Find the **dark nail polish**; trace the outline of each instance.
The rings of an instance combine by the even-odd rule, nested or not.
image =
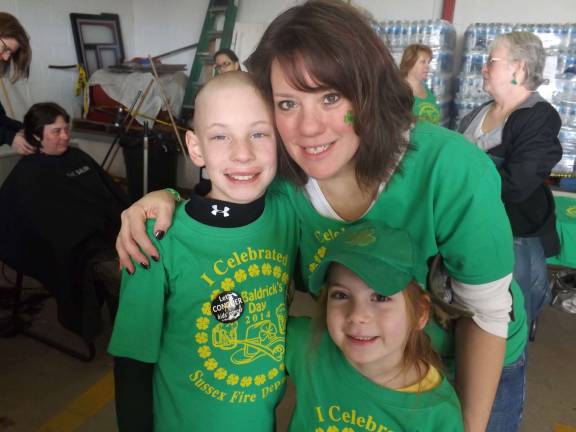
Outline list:
[[[146,270],[150,269],[149,268],[149,265],[145,263],[140,263],[141,267],[145,269]]]
[[[155,236],[157,240],[161,240],[164,236],[165,235],[165,231],[161,230],[159,230],[155,232],[154,235]]]
[[[133,275],[134,271],[132,271],[127,268],[126,269],[126,270],[129,275]]]
[[[151,258],[156,262],[160,261],[159,260],[159,257],[152,255],[151,254]]]

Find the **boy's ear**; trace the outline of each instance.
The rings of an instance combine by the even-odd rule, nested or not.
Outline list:
[[[205,166],[205,164],[200,145],[200,141],[196,134],[192,131],[188,130],[185,135],[188,152],[192,161],[196,166],[201,167]]]

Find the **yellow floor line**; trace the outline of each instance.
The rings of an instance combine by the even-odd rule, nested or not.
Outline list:
[[[556,423],[554,428],[554,432],[576,432],[576,428],[569,426],[557,423]]]
[[[104,408],[114,397],[114,390],[113,373],[109,372],[79,397],[67,406],[64,410],[53,417],[38,429],[38,432],[74,432],[79,427]]]

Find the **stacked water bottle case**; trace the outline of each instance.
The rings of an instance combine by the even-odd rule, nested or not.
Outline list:
[[[408,45],[416,43],[427,45],[432,49],[433,55],[430,65],[430,72],[425,83],[437,99],[441,114],[441,124],[447,127],[450,123],[453,96],[452,87],[454,63],[455,30],[451,23],[441,20],[421,20],[419,21],[384,21],[380,23],[374,23],[374,27],[384,41],[388,44],[395,60],[399,64],[404,50]]]
[[[574,171],[574,164],[576,157],[576,24],[540,24],[476,23],[469,26],[465,32],[462,62],[456,85],[456,94],[454,102],[454,120],[451,127],[456,128],[462,119],[468,112],[491,98],[483,89],[482,68],[488,57],[488,49],[490,44],[498,34],[514,31],[529,31],[540,37],[547,54],[544,75],[547,82],[538,89],[541,95],[554,105],[562,118],[563,125],[559,136],[565,154],[553,171],[559,173],[570,173]]]

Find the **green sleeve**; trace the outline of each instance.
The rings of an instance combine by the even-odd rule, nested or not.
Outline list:
[[[109,351],[113,356],[131,358],[142,362],[157,363],[160,351],[164,319],[164,307],[167,294],[167,277],[164,260],[167,259],[160,243],[155,241],[155,245],[159,250],[161,259],[157,262],[151,261],[148,271],[138,265],[133,275],[129,275],[124,271],[122,281],[119,306],[109,346]],[[148,232],[152,231],[154,220],[148,222]]]
[[[303,361],[304,354],[309,350],[309,339],[311,328],[311,319],[306,317],[296,317],[292,316],[288,318],[286,341],[286,349],[285,362],[288,374],[292,374],[296,372],[300,363]]]

